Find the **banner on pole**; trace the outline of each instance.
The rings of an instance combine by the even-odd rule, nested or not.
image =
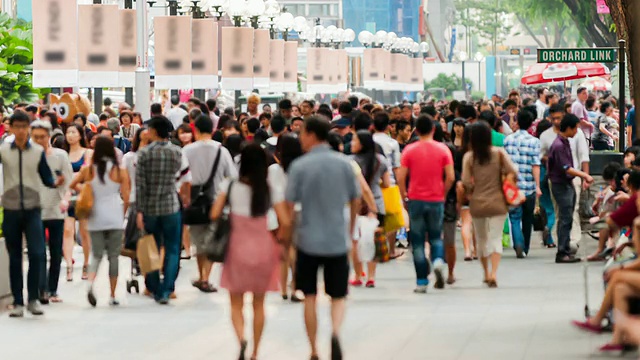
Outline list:
[[[363,71],[363,87],[369,89],[382,90],[385,85],[386,57],[388,53],[385,49],[378,48],[372,49],[365,49],[364,52],[362,67]]]
[[[218,89],[218,27],[215,19],[193,19],[191,25],[192,46],[191,47],[191,75],[192,87],[195,89]]]
[[[337,59],[336,80],[336,93],[348,91],[348,76],[349,70],[348,55],[346,49],[339,49],[334,51]]]
[[[222,85],[225,90],[253,90],[253,46],[254,40],[253,33],[254,29],[250,28],[230,27],[223,27],[221,30],[221,53]]]
[[[131,9],[126,9],[124,10],[119,10],[119,18],[120,22],[119,27],[120,31],[119,32],[120,43],[119,50],[119,66],[118,85],[122,87],[135,87],[135,72],[137,65],[137,26],[136,11]]]
[[[284,76],[283,91],[288,92],[297,92],[298,90],[297,79],[298,81],[298,62],[297,53],[298,43],[295,41],[285,41],[284,66]]]
[[[423,63],[423,58],[421,57],[411,59],[411,71],[410,75],[411,91],[423,91],[424,89]]]
[[[253,75],[254,87],[258,89],[266,89],[270,87],[270,41],[270,37],[269,30],[265,29],[258,29],[254,31],[254,43],[253,66]]]
[[[270,40],[270,84],[269,89],[274,92],[280,92],[284,91],[284,76],[285,68],[284,70],[285,52],[285,44],[284,40]]]
[[[78,87],[113,87],[118,86],[119,58],[119,31],[118,20],[113,26],[112,19],[119,19],[118,5],[78,5],[78,14],[79,43],[78,50]]]
[[[33,0],[33,8],[32,12],[33,22],[33,87],[74,87],[78,85],[78,28],[76,20],[78,16],[78,9],[75,1],[63,0]]]
[[[191,18],[187,16],[156,16],[154,19],[155,43],[155,89],[187,89],[192,88],[191,67],[192,69],[191,54]]]

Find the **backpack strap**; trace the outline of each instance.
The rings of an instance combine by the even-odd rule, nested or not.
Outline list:
[[[206,182],[203,186],[201,192],[204,193],[208,192],[212,187],[213,185],[213,180],[217,171],[219,164],[220,159],[222,150],[223,149],[219,148],[214,163],[212,170]]]

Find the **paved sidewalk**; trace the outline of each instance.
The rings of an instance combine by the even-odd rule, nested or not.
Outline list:
[[[494,359],[577,359],[600,358],[595,349],[609,339],[608,335],[594,336],[579,332],[570,326],[570,320],[583,318],[584,294],[581,264],[555,265],[553,251],[541,248],[537,239],[529,258],[518,261],[512,251],[506,251],[498,277],[499,289],[489,289],[482,285],[480,262],[457,262],[458,283],[444,290],[429,289],[428,295],[413,295],[414,273],[410,255],[380,267],[376,289],[352,289],[343,331],[343,345],[347,359],[403,360],[434,359],[442,360],[455,359],[475,360]],[[109,308],[105,263],[97,287],[98,307],[92,310],[86,300],[86,283],[79,280],[79,272],[74,283],[61,282],[60,293],[65,303],[48,305],[44,318],[9,319],[4,313],[0,315],[0,358],[5,359],[141,359],[166,360],[199,359],[237,359],[238,348],[229,317],[229,302],[225,292],[208,295],[200,293],[189,284],[195,273],[195,260],[184,262],[177,288],[178,300],[163,308],[141,295],[126,295],[124,279],[128,278],[129,262],[123,259],[118,294],[122,304],[119,308]],[[305,360],[309,353],[302,316],[302,305],[282,301],[277,293],[267,299],[267,320],[260,357],[265,360]],[[328,359],[330,328],[328,299],[321,297],[319,341],[321,359]],[[601,265],[591,265],[589,272],[590,301],[592,308],[598,307],[602,294],[600,281]],[[251,331],[248,326],[246,332],[249,339]],[[252,316],[248,307],[245,315]]]

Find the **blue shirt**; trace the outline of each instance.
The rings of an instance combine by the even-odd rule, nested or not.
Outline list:
[[[635,111],[635,107],[634,106],[629,112],[626,119],[627,126],[631,126],[631,141],[634,141],[636,138],[636,128]],[[631,146],[631,144],[627,144],[627,146]]]
[[[550,147],[548,155],[548,175],[551,182],[557,184],[570,184],[574,177],[568,174],[567,175],[567,170],[573,167],[573,163],[572,154],[569,141],[568,139],[560,135],[559,134]]]
[[[524,130],[518,130],[518,131],[506,137],[504,141],[504,148],[518,169],[518,186],[526,195],[530,195],[536,191],[536,184],[533,175],[533,166],[541,166],[540,156],[541,152],[540,147],[540,140]]]

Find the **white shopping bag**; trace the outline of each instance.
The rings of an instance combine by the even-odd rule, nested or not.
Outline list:
[[[358,243],[358,256],[361,262],[365,263],[373,260],[375,256],[375,233],[379,223],[378,219],[362,216],[357,216],[357,231],[358,235],[357,239]]]

